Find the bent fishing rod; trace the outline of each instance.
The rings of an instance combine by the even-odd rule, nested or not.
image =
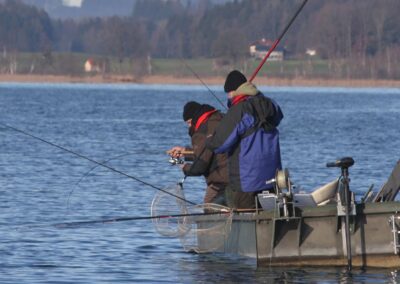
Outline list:
[[[14,131],[25,135],[62,150],[80,158],[81,158],[97,165],[108,169],[119,174],[143,184],[152,188],[170,195],[192,205],[196,205],[196,203],[187,200],[181,197],[169,192],[168,191],[153,185],[138,178],[131,175],[125,173],[119,170],[105,164],[83,155],[56,144],[34,135],[25,131],[6,124],[0,122],[0,124],[9,129],[14,130]]]
[[[280,35],[275,41],[263,59],[250,77],[249,82],[252,82],[270,55],[275,49],[290,27],[293,23],[296,18],[299,14],[306,4],[308,0],[304,0],[300,7],[299,8],[289,22]]]

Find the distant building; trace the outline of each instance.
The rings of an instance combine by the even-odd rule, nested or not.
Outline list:
[[[310,56],[311,57],[315,56],[317,55],[317,51],[314,49],[308,48],[306,51],[306,55]]]
[[[90,59],[87,59],[84,65],[84,69],[86,71],[84,72],[93,73],[101,72],[101,68],[100,64],[95,62],[92,58],[88,58]]]
[[[264,38],[263,39],[256,41],[251,44],[249,48],[250,54],[253,57],[260,59],[264,58],[269,51],[272,46],[273,46],[273,42]],[[284,60],[284,49],[279,47],[276,47],[274,51],[270,53],[269,60],[272,61],[280,61]]]

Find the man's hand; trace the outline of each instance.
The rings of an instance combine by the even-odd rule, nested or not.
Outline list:
[[[183,154],[185,151],[185,147],[178,146],[174,146],[174,147],[167,151],[167,154],[174,158],[181,158],[185,155]]]

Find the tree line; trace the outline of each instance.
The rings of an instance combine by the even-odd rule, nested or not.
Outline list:
[[[273,40],[277,38],[302,1],[298,0],[260,0],[242,1],[236,0],[219,5],[213,5],[209,0],[184,2],[173,0],[137,0],[130,17],[89,18],[82,20],[52,20],[46,12],[25,4],[17,0],[6,0],[0,7],[0,47],[3,51],[24,52],[39,52],[46,54],[53,52],[83,53],[117,57],[121,62],[126,59],[165,58],[216,58],[225,59],[235,63],[243,62],[249,57],[248,48],[250,43],[262,38]],[[400,63],[400,27],[397,19],[400,8],[400,1],[396,0],[319,0],[309,2],[297,19],[281,43],[290,58],[306,60],[305,49],[315,49],[319,59],[328,61],[333,74],[343,77],[368,77],[400,79],[400,70],[396,63]]]

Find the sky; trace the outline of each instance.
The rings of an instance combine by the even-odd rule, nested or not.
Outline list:
[[[84,0],[63,0],[63,5],[65,6],[76,7],[80,7],[83,1]]]

